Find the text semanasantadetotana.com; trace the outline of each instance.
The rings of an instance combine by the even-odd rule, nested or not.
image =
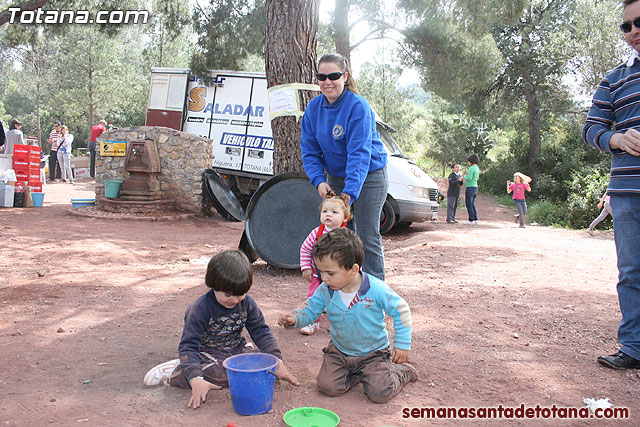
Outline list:
[[[134,24],[140,23],[145,24],[148,22],[150,13],[146,10],[101,10],[94,13],[87,10],[46,10],[38,9],[34,11],[26,11],[16,7],[7,8],[10,13],[9,23],[28,24]]]
[[[629,409],[624,407],[616,408],[598,408],[592,412],[589,408],[561,407],[554,405],[547,407],[536,406],[531,408],[522,404],[517,407],[505,407],[501,405],[494,407],[442,407],[402,408],[402,418],[443,419],[555,419],[629,419]]]

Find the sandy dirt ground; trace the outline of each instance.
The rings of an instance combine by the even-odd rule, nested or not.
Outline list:
[[[283,427],[282,414],[301,405],[323,407],[338,413],[344,426],[388,426],[459,425],[461,421],[405,418],[404,413],[414,408],[475,407],[584,407],[583,398],[609,398],[616,407],[630,408],[629,420],[564,420],[563,425],[640,425],[640,378],[637,371],[613,371],[596,364],[596,356],[617,351],[616,331],[620,316],[615,288],[617,274],[612,231],[598,231],[593,238],[583,232],[532,226],[520,230],[513,221],[514,207],[498,205],[493,197],[479,196],[479,226],[438,222],[418,224],[384,235],[388,284],[410,303],[413,322],[412,362],[418,367],[420,378],[388,404],[369,403],[359,386],[340,398],[330,398],[316,392],[315,379],[321,363],[321,349],[329,341],[328,322],[323,318],[321,331],[310,337],[276,326],[277,315],[301,305],[307,287],[298,271],[273,277],[261,259],[254,264],[255,280],[250,293],[256,298],[283,351],[285,362],[302,383],[298,388],[286,383],[277,383],[272,413],[244,418],[233,411],[228,389],[211,392],[204,406],[194,411],[186,407],[189,391],[168,387],[145,388],[141,379],[153,365],[175,358],[186,306],[204,292],[205,266],[188,262],[238,245],[244,224],[227,222],[219,216],[162,221],[74,216],[68,199],[93,196],[93,182],[86,180],[75,184],[45,184],[45,207],[0,209],[0,426],[79,426],[200,425],[223,426],[235,421],[238,426]],[[495,425],[499,421],[474,419],[463,425]],[[535,424],[556,425],[559,420],[536,420]],[[528,424],[532,422],[511,420],[502,424]],[[466,212],[459,211],[458,219],[466,220]]]

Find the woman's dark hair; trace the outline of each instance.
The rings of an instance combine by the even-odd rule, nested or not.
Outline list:
[[[347,73],[347,78],[344,86],[352,92],[357,94],[356,84],[352,73],[350,65],[348,61],[345,57],[338,53],[327,53],[321,57],[318,63],[318,66],[323,63],[333,63],[338,65],[342,71]]]
[[[206,285],[214,290],[235,296],[241,296],[247,293],[251,287],[252,283],[252,274],[251,265],[245,254],[238,250],[227,250],[216,255],[209,261],[205,278]]]
[[[16,126],[21,126],[22,124],[22,122],[17,119],[13,119],[10,123],[10,130],[16,129]]]
[[[477,165],[479,161],[479,159],[478,155],[474,153],[468,156],[467,161],[471,163],[471,164],[475,164]]]

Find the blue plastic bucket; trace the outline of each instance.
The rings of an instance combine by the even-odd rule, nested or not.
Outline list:
[[[105,180],[105,194],[106,198],[118,198],[121,186],[123,182],[124,181],[118,180]]]
[[[222,364],[226,368],[232,404],[235,412],[241,415],[257,415],[269,412],[272,408],[276,375],[275,374],[279,361],[275,356],[263,353],[246,353],[229,357]]]
[[[37,192],[32,192],[34,193],[31,193],[33,204],[34,207],[42,207],[43,205],[44,195],[46,194]]]

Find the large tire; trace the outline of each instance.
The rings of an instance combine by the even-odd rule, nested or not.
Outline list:
[[[396,213],[394,208],[390,201],[386,200],[383,206],[380,218],[380,233],[385,234],[391,230],[395,226],[396,220]]]

